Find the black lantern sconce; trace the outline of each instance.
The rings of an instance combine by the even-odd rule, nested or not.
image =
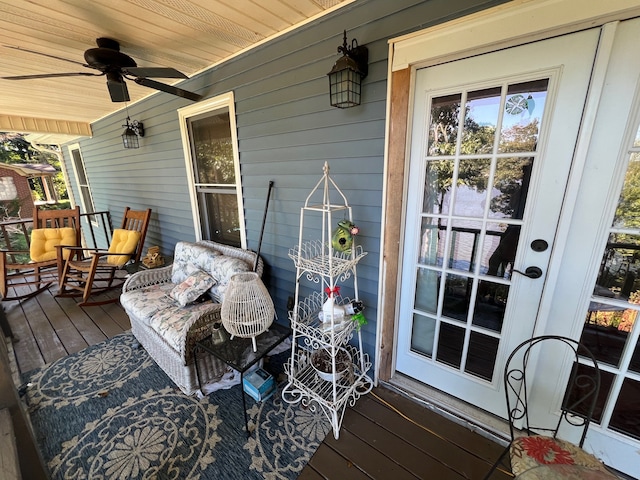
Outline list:
[[[136,120],[131,121],[129,117],[127,117],[124,131],[122,135],[123,144],[125,149],[139,148],[139,137],[144,137],[144,128],[142,122],[139,122]]]
[[[360,105],[361,101],[361,81],[367,76],[368,70],[368,49],[363,46],[358,46],[356,38],[352,40],[351,47],[347,43],[346,29],[344,33],[343,45],[338,47],[337,52],[344,54],[335,64],[332,69],[328,74],[330,85],[330,105],[339,108],[348,108]]]

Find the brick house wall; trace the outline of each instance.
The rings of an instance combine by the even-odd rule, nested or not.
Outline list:
[[[33,214],[34,205],[31,191],[28,179],[12,169],[0,167],[0,203],[5,204],[16,199],[20,202],[20,207],[19,214],[21,218],[31,218]],[[5,213],[0,211],[0,214]]]

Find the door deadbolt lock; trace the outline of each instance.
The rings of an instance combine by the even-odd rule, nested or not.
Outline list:
[[[541,277],[542,275],[542,271],[539,267],[535,266],[531,266],[526,268],[524,272],[516,269],[511,270],[515,273],[518,273],[532,279],[536,279]]]
[[[532,250],[536,252],[542,252],[548,249],[548,242],[543,239],[537,239],[532,241],[530,245]]]

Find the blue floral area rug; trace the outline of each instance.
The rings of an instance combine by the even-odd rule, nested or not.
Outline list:
[[[288,405],[277,393],[259,404],[246,396],[251,437],[245,433],[240,385],[214,392],[202,398],[184,395],[171,381],[142,348],[136,348],[133,334],[126,333],[24,375],[27,405],[36,436],[53,480],[72,479],[107,480],[128,479],[296,479],[331,427],[320,409],[305,409],[300,405]]]

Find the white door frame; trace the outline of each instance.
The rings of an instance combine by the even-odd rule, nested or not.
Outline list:
[[[412,88],[416,69],[467,57],[583,29],[587,26],[596,27],[611,22],[640,16],[640,6],[636,0],[610,0],[606,2],[577,0],[514,0],[503,5],[424,30],[390,40],[387,103],[387,113],[391,112],[392,84],[393,72],[411,68]],[[588,137],[583,130],[576,148],[575,164],[567,191],[568,198],[575,200],[588,145]],[[381,255],[380,266],[378,312],[385,311],[385,302],[393,301],[398,312],[399,295],[387,300],[384,295],[391,287],[385,283],[386,259]],[[395,353],[396,341],[392,338],[383,338],[383,318],[377,323],[376,348],[377,359],[383,356],[383,350],[392,345]],[[389,165],[388,148],[390,135],[389,114],[387,114],[385,160],[385,183],[383,187],[383,213],[386,209],[390,185],[386,182]],[[547,276],[550,281],[556,277],[559,264],[552,257]],[[559,230],[556,240],[558,246],[566,245],[568,230]],[[587,105],[587,125],[592,126],[596,105]],[[601,83],[604,73],[596,70],[594,80]],[[381,250],[384,251],[385,232],[381,231]],[[376,361],[375,376],[377,381],[381,365]],[[405,159],[409,159],[410,138],[408,138]],[[544,298],[540,309],[550,308]],[[541,322],[539,329],[544,330],[546,326]],[[384,212],[381,224],[386,225]],[[400,276],[394,282],[400,282]],[[411,90],[409,97],[414,97]]]

